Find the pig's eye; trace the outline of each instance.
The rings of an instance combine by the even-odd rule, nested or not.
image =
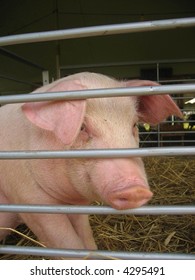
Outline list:
[[[133,128],[135,130],[139,129],[138,128],[138,123],[136,123],[138,122],[134,123]]]
[[[136,123],[134,123],[133,128],[133,134],[135,138],[138,138],[138,124]]]
[[[87,130],[86,129],[86,127],[84,123],[83,123],[80,130],[83,131]]]
[[[88,141],[90,137],[89,136],[89,135],[86,125],[83,123],[80,129],[80,136],[83,142],[84,141]]]

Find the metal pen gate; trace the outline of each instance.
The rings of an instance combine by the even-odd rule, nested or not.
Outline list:
[[[185,19],[162,20],[137,23],[109,25],[83,28],[26,34],[2,37],[0,39],[0,46],[56,40],[97,36],[102,36],[126,33],[142,32],[195,26],[195,18],[183,18]],[[66,151],[22,151],[18,152],[14,151],[0,151],[0,160],[7,159],[13,159],[17,160],[21,159],[50,158],[78,158],[82,157],[87,158],[110,158],[125,157],[164,156],[195,155],[195,146],[187,147],[154,147],[135,149],[88,150]],[[73,99],[103,97],[142,95],[169,94],[176,94],[195,93],[195,84],[178,85],[166,85],[151,87],[132,88],[96,90],[88,90],[80,92],[75,91],[52,94],[29,94],[6,96],[0,96],[0,104],[16,103],[37,101]],[[180,205],[178,206],[146,206],[136,209],[118,211],[106,206],[86,206],[46,205],[5,205],[0,205],[0,212],[25,212],[48,213],[58,213],[103,214],[101,215],[114,214],[143,215],[162,215],[160,214],[174,215],[195,214],[195,206]],[[92,259],[104,259],[108,258],[131,259],[195,259],[195,254],[189,254],[153,253],[142,252],[134,253],[128,252],[73,250],[12,246],[4,245],[0,245],[0,254],[17,254],[41,256],[75,258],[83,258],[88,256]]]

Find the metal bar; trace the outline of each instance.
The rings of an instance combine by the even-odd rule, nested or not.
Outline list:
[[[45,68],[35,63],[31,62],[31,61],[24,58],[14,53],[3,48],[0,48],[0,54],[6,56],[19,62],[24,64],[38,69],[42,71],[46,70]]]
[[[122,24],[105,25],[99,26],[88,27],[67,29],[68,30],[62,30],[42,32],[32,33],[26,34],[5,36],[0,38],[0,46],[11,45],[25,43],[39,42],[57,40],[68,39],[89,37],[98,36],[105,36],[109,35],[130,33],[141,32],[162,30],[179,28],[183,28],[195,26],[195,18],[193,17],[191,18],[172,19],[164,20],[150,21]]]
[[[190,156],[195,155],[195,146],[191,146],[187,147],[178,148],[180,147],[148,148],[122,149],[98,149],[78,150],[56,151],[43,151],[39,150],[33,151],[0,151],[0,159],[41,159],[62,158],[66,159],[71,158],[120,158],[152,156],[185,156],[189,155]]]
[[[92,251],[88,250],[70,250],[60,249],[44,248],[34,247],[24,246],[26,247],[20,246],[10,246],[2,245],[0,248],[0,254],[7,254],[30,255],[36,256],[59,257],[63,257],[69,259],[75,259],[73,258],[80,259],[105,259],[110,260],[108,259],[138,260],[143,260],[141,259],[148,260],[195,260],[195,254],[187,254],[165,253],[156,253],[134,252],[131,253],[127,252],[123,252],[100,250],[96,250]]]
[[[57,100],[68,100],[66,99],[74,100],[78,99],[97,98],[111,97],[124,96],[132,96],[151,95],[172,94],[176,94],[195,93],[195,84],[190,84],[186,85],[180,84],[182,85],[175,85],[153,86],[137,87],[119,88],[99,89],[87,90],[77,91],[55,92],[44,93],[28,94],[19,95],[3,96],[0,97],[0,104],[17,103],[29,102],[33,102]]]
[[[177,131],[173,130],[161,131],[160,129],[160,134],[163,135],[165,135],[170,134],[170,133],[175,135],[176,137],[179,133],[179,135],[184,134],[191,134],[195,133],[195,131],[186,130],[178,131],[180,130]]]
[[[186,123],[190,121],[189,119],[179,120],[174,119],[174,121],[170,120],[165,120],[161,122],[161,125],[168,124],[170,124],[175,123],[173,124],[177,123],[181,124],[182,123]],[[177,97],[179,98],[176,99],[186,99],[186,97],[182,98]],[[184,110],[187,112],[187,111],[191,111],[189,108],[188,110]],[[191,97],[188,99],[192,98],[194,97]]]
[[[42,81],[43,85],[45,85],[49,84],[49,71],[45,70],[46,71],[42,71]]]
[[[188,78],[184,79],[176,79],[170,80],[172,79],[168,80],[159,80],[160,85],[161,84],[166,83],[166,84],[171,83],[179,83],[177,82],[183,83],[181,82],[194,83],[195,81],[195,79],[190,79],[192,78],[186,79]],[[181,98],[182,100],[182,97]]]
[[[135,61],[119,62],[101,63],[88,64],[68,65],[62,66],[61,65],[60,70],[64,70],[81,69],[99,68],[112,67],[131,66],[150,65],[156,65],[157,63],[162,64],[168,64],[187,63],[195,63],[195,59],[193,58],[189,59],[179,59],[161,60],[151,60]]]
[[[4,204],[0,204],[0,212],[6,212],[29,213],[48,213],[53,214],[57,213],[70,214],[100,214],[105,215],[116,214],[123,215],[121,214],[130,215],[195,215],[195,206],[191,205],[183,206],[184,205],[170,206],[166,205],[162,206],[144,206],[139,208],[123,210],[117,210],[112,208],[108,206],[84,206],[78,205],[80,206],[70,205],[28,205]]]
[[[174,143],[180,143],[181,145],[181,140],[177,139],[179,140],[160,140],[159,143],[172,143],[176,144]],[[145,139],[146,140],[142,140],[141,139],[140,144],[144,144],[144,143],[148,144],[151,143],[149,144],[154,143],[158,143],[158,140],[154,140],[152,141]],[[183,140],[182,143],[190,143],[194,144],[195,141],[193,140]]]
[[[160,131],[160,133],[161,135],[171,133],[177,135],[178,133],[180,134],[182,133],[186,135],[189,134],[195,134],[195,130],[184,129],[186,130],[176,131],[172,130],[168,131],[170,130],[166,131]],[[156,132],[152,131],[147,131],[149,132],[145,131],[147,132],[139,132],[140,137],[142,135],[157,135],[157,130]]]
[[[174,100],[178,100],[176,99],[182,100],[187,98],[184,96],[177,96],[179,97],[174,97]],[[193,96],[187,96],[187,97],[189,100],[195,97]],[[191,110],[186,108],[185,111],[189,111]],[[175,82],[177,81],[176,79]],[[194,79],[194,81],[195,81],[195,80]],[[184,110],[184,109],[183,108],[183,110]]]

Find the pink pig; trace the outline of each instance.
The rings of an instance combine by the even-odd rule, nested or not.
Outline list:
[[[160,96],[119,97],[70,101],[59,101],[4,105],[0,110],[0,150],[54,150],[118,148],[137,148],[139,144],[138,130],[136,125],[138,121],[156,124],[172,114],[182,117],[181,111],[167,94]],[[153,196],[149,188],[143,164],[140,158],[121,159],[51,159],[19,160],[0,160],[0,203],[7,204],[72,204],[83,205],[88,204],[96,200],[101,201],[117,209],[127,209],[141,206]],[[21,223],[25,223],[45,245],[58,248],[97,249],[92,233],[87,215],[41,214],[23,213],[19,214],[11,213],[0,213],[0,227],[10,227],[14,228]],[[38,92],[48,92],[105,88],[111,88],[141,86],[154,86],[159,84],[149,81],[136,80],[130,81],[119,81],[100,74],[88,73],[80,73],[59,80],[34,91]],[[0,240],[10,232],[1,230]]]

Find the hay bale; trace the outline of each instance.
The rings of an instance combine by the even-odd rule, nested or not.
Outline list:
[[[195,216],[191,215],[179,216],[170,216],[166,215],[154,216],[107,215],[91,215],[90,220],[94,234],[95,239],[100,250],[110,250],[134,252],[163,252],[186,253],[195,253]],[[195,203],[195,159],[192,157],[156,157],[152,158],[147,158],[144,160],[151,188],[154,193],[154,196],[150,203],[152,205],[175,205],[180,204],[191,205]],[[18,234],[13,234],[5,240],[5,244],[16,244],[22,246],[35,246],[34,242],[30,241],[23,237],[18,239]],[[1,256],[1,259],[37,259],[37,257],[15,256],[6,256]],[[25,227],[18,228],[27,236],[34,237],[30,231]]]

